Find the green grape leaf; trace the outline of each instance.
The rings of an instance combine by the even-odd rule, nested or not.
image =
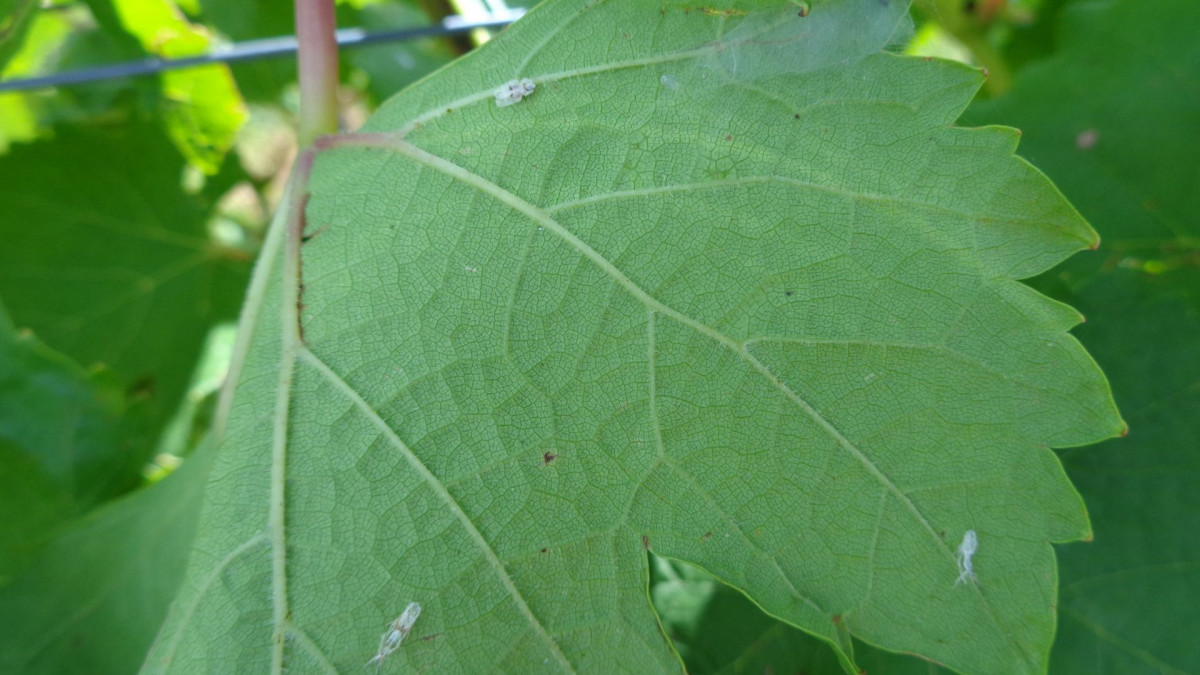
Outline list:
[[[60,524],[94,506],[135,486],[140,480],[144,454],[139,451],[135,414],[123,421],[127,412],[123,392],[109,373],[89,373],[39,342],[33,335],[17,332],[0,306],[0,523],[0,586],[4,585]]]
[[[1124,428],[1099,369],[1068,332],[1080,315],[1018,282],[1097,242],[1093,231],[1040,173],[1016,157],[1014,130],[952,127],[982,81],[969,67],[885,52],[906,29],[907,2],[831,0],[803,12],[794,2],[690,3],[546,2],[483,48],[396,96],[357,133],[321,141],[308,188],[305,244],[276,225],[251,296],[250,341],[184,585],[146,670],[352,670],[388,651],[382,667],[471,671],[677,671],[680,667],[649,603],[646,550],[697,565],[744,592],[767,612],[828,642],[850,668],[853,638],[974,672],[1042,672],[1056,623],[1055,543],[1089,536],[1085,510],[1051,449],[1110,438]],[[424,609],[406,641],[391,652],[380,634],[414,601]],[[968,529],[978,533],[977,582],[961,583],[956,550]]]
[[[212,174],[218,171],[224,154],[232,147],[238,130],[249,116],[228,66],[221,64],[167,71],[161,74],[164,126],[177,146],[191,162],[206,173]],[[111,0],[123,27],[150,54],[166,58],[182,58],[200,55],[211,51],[214,42],[208,31],[189,22],[172,0]]]
[[[46,344],[87,367],[103,363],[118,379],[128,396],[144,408],[152,429],[159,428],[180,402],[210,325],[236,316],[249,268],[246,254],[212,239],[206,224],[212,205],[204,195],[187,195],[180,184],[185,162],[163,134],[152,126],[133,125],[118,129],[60,127],[54,140],[16,146],[0,162],[0,292],[17,326],[31,328]]]
[[[1094,542],[1062,547],[1061,624],[1052,662],[1055,673],[1179,673],[1200,671],[1200,648],[1193,636],[1194,601],[1200,590],[1200,461],[1195,450],[1200,431],[1200,206],[1199,124],[1200,98],[1200,6],[1188,0],[1154,1],[1074,2],[1063,12],[1058,54],[1024,70],[1009,96],[972,108],[969,121],[1013,124],[1025,131],[1022,152],[1043,167],[1102,234],[1104,257],[1072,264],[1038,282],[1051,293],[1080,307],[1089,319],[1078,334],[1108,372],[1131,425],[1130,437],[1096,448],[1062,453],[1066,468],[1087,499],[1096,530]]]
[[[764,613],[745,596],[695,567],[654,557],[652,567],[654,574],[652,597],[664,625],[692,675],[728,675],[774,673],[804,673],[810,675],[833,675],[843,672],[834,653],[827,644]],[[929,675],[948,672],[933,664],[913,657],[885,652],[855,640],[854,655],[860,673],[892,675]]]
[[[453,59],[453,51],[444,39],[426,38],[395,43],[363,47],[347,53],[347,60],[366,74],[368,81],[366,89],[376,100],[382,101]],[[370,31],[380,31],[402,27],[430,26],[430,18],[413,2],[380,3],[363,7],[357,18],[360,25]]]
[[[213,452],[201,447],[180,468],[160,482],[97,509],[69,526],[42,550],[28,568],[0,593],[0,671],[8,673],[114,675],[135,672],[157,633],[183,575]]]
[[[39,5],[38,0],[0,0],[0,74],[4,71],[9,60],[19,51]]]

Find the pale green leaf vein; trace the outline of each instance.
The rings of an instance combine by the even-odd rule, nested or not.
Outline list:
[[[354,406],[360,410],[390,444],[395,447],[426,484],[432,489],[457,518],[483,554],[519,610],[525,617],[534,631],[548,647],[554,657],[567,672],[575,671],[555,641],[534,614],[491,546],[466,513],[442,483],[387,423],[355,389],[315,354],[304,346],[299,350],[300,359],[315,370],[347,398]]]
[[[293,623],[289,622],[287,628],[288,637],[298,645],[327,673],[332,673],[336,675],[339,671],[324,653],[304,630],[297,626]]]
[[[161,659],[155,658],[165,664],[169,664],[172,659],[180,641],[196,610],[208,591],[224,571],[245,554],[258,546],[269,543],[269,537],[264,533],[247,540],[226,554],[209,573],[199,588],[193,595],[177,626],[173,630],[171,638]]]
[[[806,181],[786,176],[765,175],[711,180],[700,182],[674,184],[644,188],[606,192],[578,199],[565,201],[546,207],[545,211],[551,214],[596,203],[664,194],[689,192],[761,184],[777,183],[837,196],[856,201],[871,201],[894,205],[907,206],[946,214],[977,222],[996,221],[1045,225],[1045,218],[1024,218],[1013,215],[993,215],[972,213],[937,204],[891,195],[851,191],[839,187]],[[1091,239],[1080,239],[1090,244]]]

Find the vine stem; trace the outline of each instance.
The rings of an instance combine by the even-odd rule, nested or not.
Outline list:
[[[336,24],[334,0],[295,0],[296,29],[298,46],[298,62],[300,93],[300,120],[299,139],[301,147],[307,147],[319,136],[336,133],[338,126],[338,105],[337,96],[338,74],[338,53],[336,41]]]

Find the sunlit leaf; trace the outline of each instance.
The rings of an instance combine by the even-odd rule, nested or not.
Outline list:
[[[212,65],[201,67],[168,71],[161,74],[164,124],[172,139],[189,160],[207,173],[216,173],[225,152],[233,145],[237,131],[248,115],[229,69],[226,65]],[[214,41],[205,29],[191,24],[171,0],[113,0],[113,4],[125,29],[136,38],[149,54],[167,58],[179,58],[199,55],[211,50]]]
[[[0,72],[4,71],[5,66],[9,59],[20,50],[25,35],[39,6],[38,0],[0,0]]]

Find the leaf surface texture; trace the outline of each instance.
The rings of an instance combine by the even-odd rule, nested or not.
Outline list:
[[[1096,241],[1094,233],[1042,175],[1014,156],[1015,131],[951,127],[979,85],[980,75],[959,65],[904,58],[883,50],[905,30],[906,3],[833,0],[800,17],[792,3],[754,2],[733,6],[567,1],[545,3],[486,47],[391,99],[359,133],[322,141],[309,184],[306,243],[276,231],[260,265],[262,292],[226,438],[215,464],[189,576],[147,669],[352,671],[372,658],[385,626],[414,600],[424,609],[410,636],[384,666],[442,671],[678,671],[681,667],[650,608],[646,551],[695,563],[748,594],[764,610],[835,645],[848,665],[851,636],[977,672],[1043,671],[1054,629],[1055,565],[1051,543],[1087,536],[1086,512],[1049,447],[1090,443],[1123,429],[1099,369],[1067,331],[1080,317],[1018,282]],[[978,585],[956,586],[955,547],[969,528],[979,532]],[[495,105],[496,88],[527,76],[537,89],[514,106]]]

